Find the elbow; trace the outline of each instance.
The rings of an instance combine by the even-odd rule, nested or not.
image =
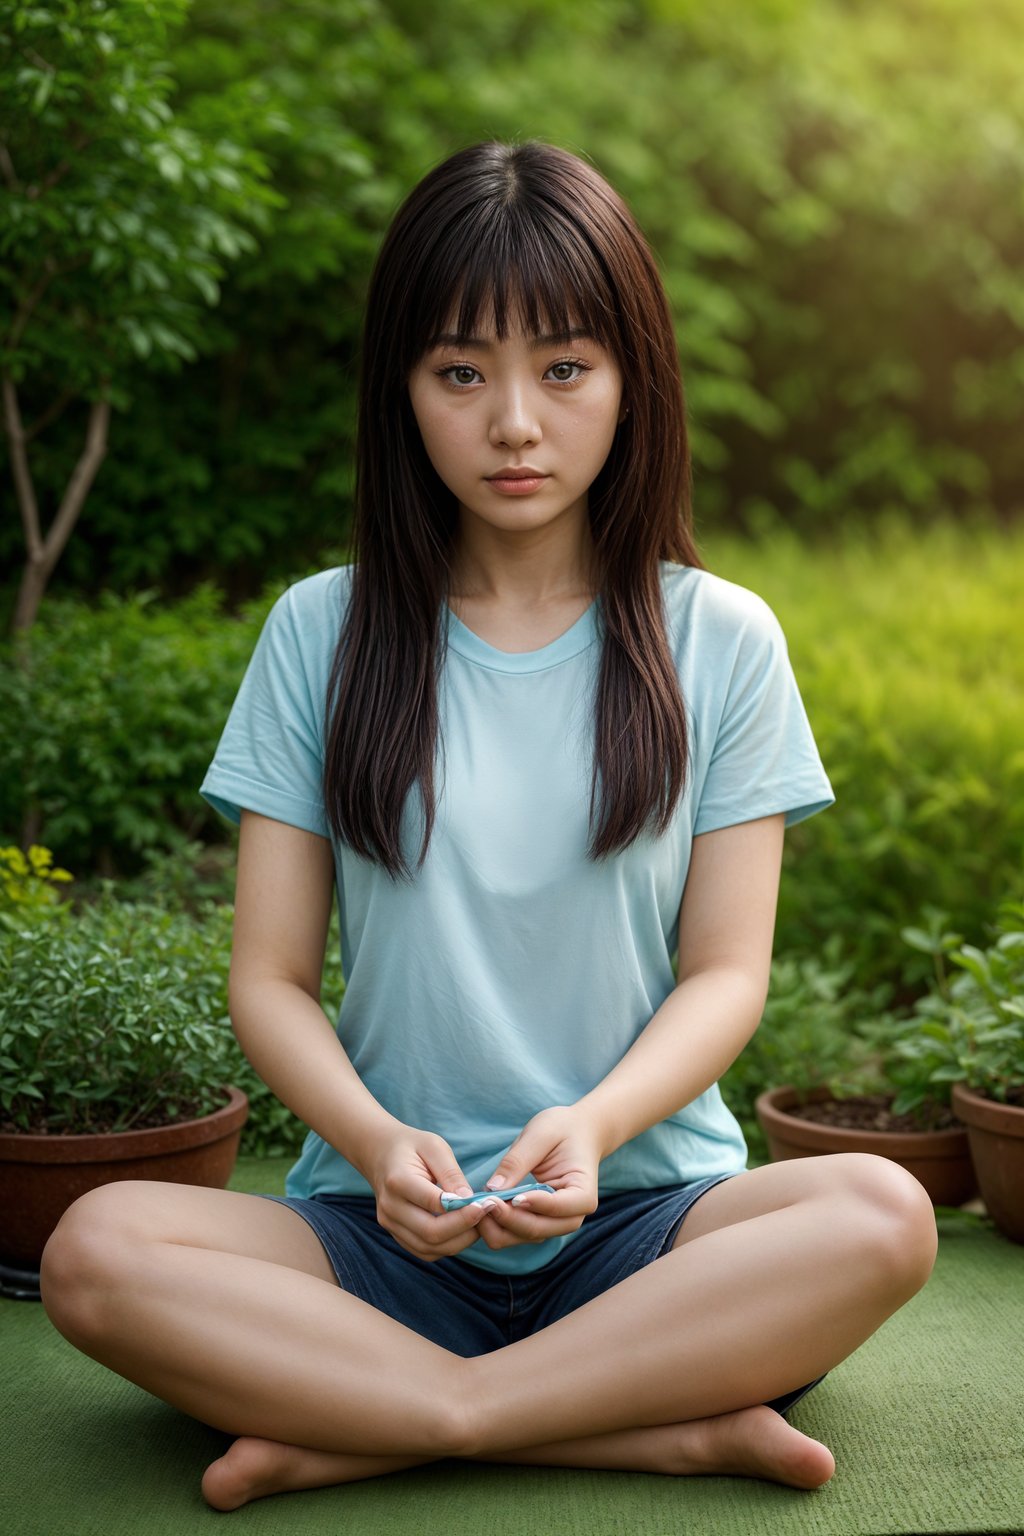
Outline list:
[[[733,1001],[735,1009],[751,1019],[751,1033],[757,1027],[763,1015],[768,996],[769,974],[762,968],[754,969],[749,966],[732,962],[719,962],[696,966],[679,977],[678,987],[698,981],[713,985],[717,992],[728,995]]]

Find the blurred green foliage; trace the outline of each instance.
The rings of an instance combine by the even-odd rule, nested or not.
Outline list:
[[[1013,517],[1024,490],[1024,436],[1016,429],[1024,370],[1024,213],[1019,184],[1024,145],[1024,32],[1018,0],[859,0],[733,0],[716,7],[685,0],[535,0],[493,9],[462,0],[426,8],[404,0],[335,0],[330,7],[284,5],[281,0],[153,0],[168,30],[132,47],[136,78],[166,78],[167,132],[194,150],[193,171],[218,156],[268,194],[247,229],[215,251],[221,267],[205,282],[172,289],[178,330],[199,354],[166,383],[167,337],[119,368],[108,453],[53,586],[157,584],[166,596],[211,577],[238,599],[344,538],[350,508],[355,368],[365,286],[377,243],[401,198],[431,166],[461,145],[488,137],[548,139],[591,158],[629,200],[655,249],[676,317],[691,422],[698,526],[755,529],[774,512],[793,528],[822,537],[852,515],[870,523],[897,506],[927,526],[936,510],[992,506]],[[152,211],[120,236],[147,286],[140,241],[159,242],[172,164],[164,154],[146,168],[132,162],[129,128],[107,132],[69,157],[54,185],[0,189],[4,229],[31,204],[42,262],[49,228],[88,190],[115,229],[144,205]],[[20,385],[26,423],[42,419],[117,321],[99,302],[95,273],[52,277],[44,311],[47,343]],[[0,75],[28,104],[8,138],[15,173],[36,174],[28,145],[72,124],[37,37],[28,59],[10,25],[0,23]],[[85,406],[66,400],[31,457],[41,507],[53,513],[81,449]],[[126,68],[113,22],[114,49],[85,48],[75,60],[84,85]],[[16,519],[0,522],[0,564],[15,572],[22,555]],[[25,18],[88,11],[102,31],[102,4],[26,7]],[[0,260],[0,288],[15,281]]]
[[[1024,888],[1024,757],[1019,595],[1024,588],[1024,528],[1008,533],[983,524],[937,523],[926,539],[892,518],[871,532],[851,524],[831,552],[810,550],[784,529],[756,541],[721,534],[701,550],[712,571],[764,595],[782,623],[809,718],[837,804],[787,831],[776,931],[776,950],[819,955],[829,935],[841,934],[861,986],[888,979],[902,1004],[931,978],[929,957],[904,945],[899,934],[930,901],[952,912],[967,942],[978,942],[990,903]],[[108,592],[95,607],[70,598],[50,599],[25,641],[26,667],[15,664],[11,643],[0,643],[0,716],[8,726],[0,740],[0,825],[13,843],[29,805],[42,812],[38,839],[75,873],[141,877],[151,857],[194,863],[194,840],[230,848],[238,836],[197,794],[267,612],[284,583],[274,581],[236,617],[222,616],[213,587],[203,584],[178,605],[159,604],[150,593],[120,601]]]
[[[94,607],[76,598],[55,598],[44,606],[21,651],[28,665],[18,666],[12,644],[5,642],[0,670],[0,717],[17,727],[6,733],[0,751],[0,825],[15,830],[27,805],[37,807],[42,816],[42,842],[64,854],[71,869],[91,869],[105,859],[155,845],[175,846],[199,824],[201,809],[193,781],[225,721],[227,696],[240,679],[254,640],[252,618],[222,619],[219,595],[204,583],[173,608],[158,603],[152,590],[121,599],[106,591]]]
[[[834,932],[812,953],[779,951],[773,955],[765,1012],[752,1038],[719,1080],[723,1098],[743,1129],[752,1165],[770,1161],[768,1144],[756,1116],[755,1101],[763,1091],[789,1085],[802,1094],[824,1084],[834,1096],[892,1091],[881,1072],[881,1055],[870,1034],[893,1018],[888,1008],[894,989],[886,980],[867,988],[859,984],[857,961],[850,957],[847,937]]]
[[[786,947],[810,951],[830,932],[847,934],[863,981],[903,974],[900,1002],[932,977],[929,957],[901,945],[899,930],[916,919],[926,901],[948,909],[970,942],[981,941],[988,908],[1003,896],[1024,891],[1024,658],[1020,642],[1020,594],[1024,587],[1024,529],[1003,532],[982,521],[938,520],[923,534],[905,520],[889,516],[867,527],[850,517],[831,548],[811,551],[781,526],[759,541],[723,536],[706,540],[701,552],[716,572],[758,592],[772,605],[786,632],[789,650],[820,753],[838,799],[833,808],[787,831],[785,866],[794,872],[782,882],[777,932]]]

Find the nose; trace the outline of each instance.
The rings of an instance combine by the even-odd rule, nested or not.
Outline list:
[[[517,447],[539,441],[542,435],[538,414],[531,401],[528,389],[519,383],[511,382],[493,396],[494,403],[489,430],[489,440],[493,446]]]

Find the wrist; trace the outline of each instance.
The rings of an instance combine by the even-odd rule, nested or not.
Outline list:
[[[609,1108],[597,1087],[574,1103],[572,1107],[575,1116],[585,1126],[586,1132],[597,1152],[598,1160],[602,1161],[621,1144],[616,1138],[615,1127],[610,1114]]]
[[[345,1156],[367,1182],[376,1188],[376,1169],[384,1153],[397,1137],[408,1132],[410,1128],[398,1119],[382,1109],[378,1113],[369,1116],[352,1136]]]

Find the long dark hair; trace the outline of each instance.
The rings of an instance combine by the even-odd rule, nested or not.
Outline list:
[[[435,817],[434,760],[438,727],[438,679],[444,659],[445,611],[458,526],[456,502],[428,459],[409,398],[408,375],[457,311],[456,333],[468,336],[491,303],[498,340],[509,335],[511,318],[529,332],[566,333],[572,324],[585,326],[615,357],[622,371],[626,416],[587,498],[604,634],[596,706],[588,856],[595,859],[628,847],[655,818],[658,836],[666,830],[687,778],[688,738],[685,710],[665,628],[659,568],[662,559],[703,569],[692,536],[690,459],[678,355],[666,297],[650,248],[625,203],[591,165],[563,149],[533,140],[521,143],[485,142],[462,149],[426,174],[398,209],[379,250],[368,291],[361,353],[350,598],[329,677],[323,785],[326,816],[336,838],[397,876],[412,877],[401,847],[400,824],[408,791],[419,780],[426,824],[418,864],[425,858]],[[598,786],[600,823],[593,833]]]

